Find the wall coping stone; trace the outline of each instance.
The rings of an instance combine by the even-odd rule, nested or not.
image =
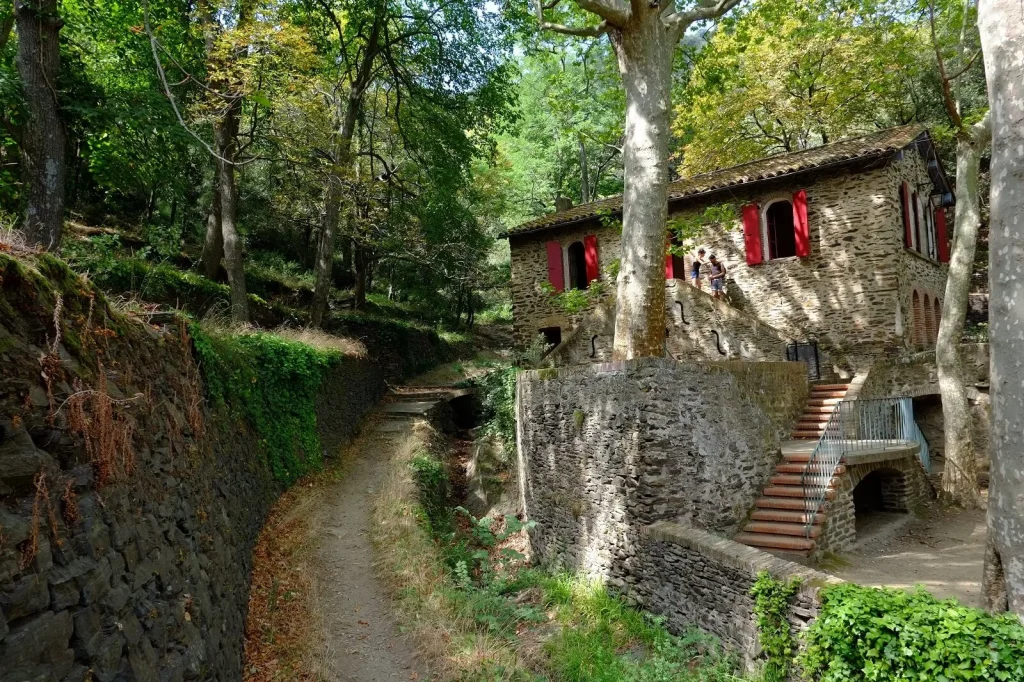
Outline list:
[[[746,365],[775,365],[786,366],[798,363],[783,361],[731,360],[713,361],[681,361],[673,358],[657,357],[645,357],[628,360],[565,366],[552,368],[544,368],[521,371],[519,376],[524,380],[537,381],[584,374],[602,375],[618,374],[631,369],[637,369],[650,367],[669,370],[683,368],[713,374],[730,371]]]
[[[645,535],[654,540],[676,544],[731,567],[748,573],[753,577],[762,571],[767,571],[777,579],[786,581],[795,577],[801,580],[799,592],[813,597],[820,588],[845,583],[841,579],[754,548],[692,527],[666,521],[659,521],[644,529]]]

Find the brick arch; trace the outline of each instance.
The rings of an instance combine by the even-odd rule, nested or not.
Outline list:
[[[923,342],[924,322],[923,312],[920,293],[914,288],[912,295],[912,326],[911,341],[912,345],[922,345]]]
[[[924,331],[922,341],[924,345],[929,345],[932,341],[934,337],[933,333],[935,328],[934,313],[931,301],[931,296],[927,293],[925,293],[922,300],[924,323]]]

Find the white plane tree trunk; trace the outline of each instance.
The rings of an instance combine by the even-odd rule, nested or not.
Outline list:
[[[981,155],[990,138],[989,117],[962,132],[958,140],[956,178],[957,200],[955,212],[954,237],[936,346],[936,359],[944,422],[945,466],[942,479],[942,490],[945,497],[965,507],[978,508],[981,503],[977,474],[976,455],[973,445],[970,407],[964,382],[959,347],[967,312],[971,277],[980,225],[979,167]]]
[[[1011,610],[1024,620],[1024,4],[1017,0],[981,0],[979,4],[979,25],[991,110],[992,136],[990,246],[990,321],[992,414],[991,477],[988,509],[988,535],[983,587],[986,608],[994,611]]]

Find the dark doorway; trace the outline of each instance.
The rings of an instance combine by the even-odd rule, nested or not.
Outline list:
[[[567,255],[569,270],[569,288],[574,289],[587,289],[589,284],[587,278],[585,248],[583,242],[574,242],[567,248]]]
[[[539,329],[539,333],[543,336],[546,344],[550,347],[556,346],[561,343],[561,327],[547,327]]]
[[[878,469],[867,474],[853,490],[853,496],[856,524],[858,532],[865,527],[884,522],[884,517],[891,517],[892,513],[903,513],[907,512],[904,474],[894,469]]]
[[[767,234],[769,247],[769,259],[775,259],[796,256],[796,245],[793,207],[791,202],[783,200],[772,203],[766,211]]]

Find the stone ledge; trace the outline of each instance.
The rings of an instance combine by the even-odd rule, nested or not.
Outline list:
[[[797,578],[801,580],[800,594],[815,594],[819,588],[845,582],[835,577],[784,559],[778,558],[768,553],[698,529],[666,521],[653,523],[644,530],[647,537],[653,540],[676,544],[733,568],[749,573],[752,579],[761,571],[767,571],[776,578],[782,580]]]

